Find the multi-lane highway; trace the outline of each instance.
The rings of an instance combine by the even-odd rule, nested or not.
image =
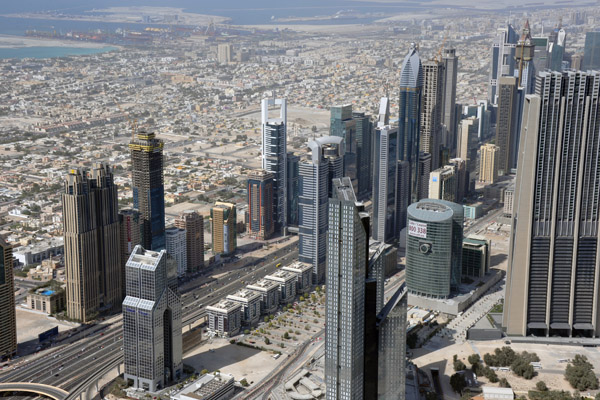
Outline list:
[[[118,315],[99,323],[84,331],[86,336],[80,339],[75,336],[36,356],[25,357],[0,370],[0,382],[31,382],[51,385],[71,392],[80,387],[83,382],[90,380],[99,371],[100,367],[109,364],[114,364],[122,360],[122,317]],[[205,316],[205,306],[211,304],[270,273],[275,272],[277,263],[286,264],[297,258],[297,241],[289,245],[281,248],[262,259],[257,259],[255,263],[233,270],[228,271],[226,275],[220,274],[218,279],[207,277],[199,277],[198,287],[182,295],[183,309],[183,324],[186,326]]]

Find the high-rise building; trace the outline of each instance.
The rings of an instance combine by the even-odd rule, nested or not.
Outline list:
[[[420,141],[419,148],[421,152],[429,153],[431,156],[431,168],[436,170],[439,166],[440,153],[442,137],[442,113],[444,89],[444,73],[443,64],[435,60],[429,60],[422,63],[423,77],[423,86],[420,122]]]
[[[187,250],[186,231],[177,227],[172,227],[165,230],[166,244],[166,248],[167,254],[175,260],[176,264],[177,276],[179,277],[184,276],[187,271]]]
[[[398,198],[397,197],[398,161],[398,130],[387,125],[376,127],[374,138],[374,146],[375,156],[373,167],[373,238],[379,241],[388,243],[398,239],[399,230],[397,226],[397,218],[396,211]]]
[[[352,116],[352,105],[344,105],[340,106],[332,106],[330,110],[330,136],[337,136],[343,138],[345,147],[344,154],[344,163],[343,176],[350,177],[355,191],[358,194],[358,176],[356,128],[356,121]]]
[[[385,283],[386,277],[392,274],[397,270],[398,254],[397,248],[391,245],[374,240],[370,240],[369,242],[367,279],[375,280],[376,284],[376,307],[375,314],[378,314],[384,308],[385,288]]]
[[[452,202],[456,202],[456,192],[457,194],[456,182],[455,167],[451,165],[447,165],[433,171],[430,173],[428,198],[435,199],[440,199]]]
[[[152,392],[156,392],[165,387],[171,382],[181,378],[183,369],[182,356],[182,301],[177,289],[177,274],[175,260],[167,255],[164,249],[159,252],[147,250],[138,245],[134,249],[127,263],[126,276],[126,297],[122,304],[123,324],[124,379],[132,381],[133,387]]]
[[[523,28],[521,37],[517,43],[515,50],[515,69],[514,74],[518,79],[519,88],[520,87],[524,88],[525,93],[530,95],[534,90],[534,78],[535,80],[534,65],[533,61],[535,45],[532,41],[530,33],[529,21],[527,20]]]
[[[463,239],[462,258],[462,276],[466,276],[474,278],[483,278],[488,271],[490,266],[491,242],[487,239],[470,237]]]
[[[204,267],[204,220],[203,216],[193,210],[185,210],[174,222],[176,227],[180,229],[184,229],[186,233],[186,249],[187,273],[195,273]]]
[[[419,173],[418,168],[419,164],[420,124],[423,84],[423,72],[419,55],[416,45],[412,42],[409,52],[403,62],[400,81],[399,114],[399,123],[398,127],[399,139],[399,160],[408,162],[410,170],[409,196],[410,202],[417,201],[419,193]]]
[[[477,163],[478,137],[478,119],[474,117],[471,117],[461,120],[460,130],[457,142],[457,158],[460,158],[466,162],[466,169],[469,174],[475,171]]]
[[[519,150],[512,145],[515,143],[514,137],[518,128],[517,123],[518,102],[517,91],[517,77],[501,77],[499,81],[499,90],[495,144],[499,147],[498,158],[498,174],[502,176],[510,173],[513,157],[513,153]]]
[[[287,167],[287,106],[286,99],[270,99],[262,99],[262,168],[273,175],[273,218],[276,232],[283,233],[284,229],[287,225],[286,219],[287,215],[287,190],[286,179],[287,175],[286,171]],[[269,118],[269,105],[280,105],[279,118]]]
[[[71,169],[67,177],[62,197],[67,309],[69,318],[86,323],[96,318],[101,311],[118,307],[122,299],[120,254],[119,249],[120,234],[118,212],[117,190],[111,169],[104,164],[95,164],[90,172]]]
[[[432,158],[431,154],[427,153],[421,152],[419,156],[419,173],[418,178],[419,182],[418,187],[418,200],[423,199],[428,197],[429,187],[429,176],[432,169]]]
[[[531,41],[534,46],[534,55],[533,59],[534,67],[535,71],[540,71],[546,69],[548,64],[549,48],[549,38],[544,36],[540,36],[536,37],[532,37]]]
[[[479,179],[481,182],[492,183],[496,182],[498,177],[498,159],[499,147],[495,145],[487,143],[480,147],[480,162]]]
[[[512,76],[515,69],[515,48],[518,40],[518,36],[512,25],[509,24],[505,27],[499,28],[491,49],[491,58],[490,75],[488,91],[488,100],[491,105],[497,105],[497,87],[498,81],[501,76]]]
[[[368,232],[369,227],[368,214],[362,212],[362,205],[357,202],[350,178],[333,179],[333,194],[329,202],[329,228],[327,236],[327,277],[325,355],[325,379],[327,388],[326,399],[363,399],[364,386],[365,306],[365,285],[367,260]]]
[[[224,43],[222,44],[218,44],[217,49],[217,61],[222,64],[229,63],[233,61],[233,49],[231,44]]]
[[[299,223],[299,217],[298,215],[299,211],[298,207],[299,195],[299,165],[300,157],[292,152],[287,154],[287,167],[286,171],[287,177],[287,225],[290,226],[297,227]]]
[[[459,285],[462,265],[463,207],[455,203],[448,202],[443,200],[426,199],[410,205],[408,209],[408,230],[406,248],[406,281],[409,293],[434,298],[448,298],[452,292],[457,290]]]
[[[299,164],[299,261],[313,265],[313,283],[319,283],[324,281],[325,277],[326,246],[326,237],[328,226],[327,214],[329,193],[332,189],[332,178],[341,178],[343,166],[343,138],[339,137],[328,136],[311,141],[307,144],[311,152]]]
[[[599,315],[596,310],[600,297],[597,287],[598,267],[598,210],[600,206],[600,160],[598,153],[600,115],[596,112],[600,99],[600,72],[540,72],[536,80],[536,94],[526,96],[518,164],[509,255],[503,324],[508,335],[529,336],[597,337],[600,333]]]
[[[463,107],[462,118],[476,117],[478,126],[477,135],[479,141],[486,141],[494,132],[491,131],[492,108],[495,110],[498,107],[490,107],[487,100],[478,100],[476,104]],[[460,133],[456,134],[460,136]],[[459,140],[457,136],[457,141]]]
[[[120,247],[120,259],[121,281],[122,299],[124,299],[126,295],[125,275],[126,265],[131,253],[136,246],[141,243],[142,232],[143,226],[140,218],[140,214],[137,210],[131,209],[123,209],[119,211]]]
[[[144,131],[139,131],[134,139],[129,144],[132,166],[132,184],[134,208],[140,212],[143,226],[142,243],[144,248],[156,251],[164,249],[165,243],[165,216],[164,195],[163,150],[164,143],[156,137],[154,133],[148,133]]]
[[[407,221],[407,209],[411,201],[410,194],[410,165],[408,161],[398,161],[397,166],[396,205],[396,231],[399,236],[400,231],[406,227]]]
[[[582,64],[582,70],[596,70],[600,69],[600,31],[591,31],[586,33],[584,52],[584,56]]]
[[[274,187],[273,175],[264,170],[256,170],[250,172],[248,176],[247,188],[248,204],[248,216],[247,229],[251,238],[261,240],[265,240],[270,238],[274,231],[273,208],[273,185]]]
[[[548,45],[547,68],[554,71],[562,71],[566,44],[566,32],[560,25],[551,32],[548,39]],[[542,69],[538,69],[541,71]],[[535,62],[535,55],[534,60]]]
[[[442,129],[442,139],[441,144],[446,148],[451,150],[451,152],[455,149],[456,143],[457,122],[456,115],[456,92],[457,82],[458,60],[454,48],[447,48],[443,50],[442,60],[444,75],[444,80],[442,104],[442,112],[441,110],[443,128]]]
[[[237,247],[237,237],[236,226],[237,220],[236,207],[233,203],[216,202],[214,207],[211,208],[210,218],[212,231],[212,247],[213,253],[226,255],[234,252]]]
[[[463,159],[459,158],[455,158],[449,160],[449,165],[453,166],[456,179],[456,203],[461,204],[466,196],[469,190],[468,185],[469,183],[467,177],[466,163]]]
[[[362,112],[353,111],[352,116],[356,123],[356,156],[358,188],[357,195],[358,199],[370,199],[372,194],[372,152],[373,130],[373,124],[369,116]]]
[[[17,349],[16,317],[15,306],[15,296],[13,270],[13,253],[12,246],[6,242],[3,238],[0,238],[0,324],[1,328],[0,339],[0,359],[11,358],[16,355]]]

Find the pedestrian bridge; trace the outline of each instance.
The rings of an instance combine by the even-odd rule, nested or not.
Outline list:
[[[54,400],[65,400],[69,394],[68,392],[62,389],[53,386],[42,384],[36,383],[14,382],[7,382],[5,383],[0,383],[0,392],[20,392],[36,394],[50,398]]]

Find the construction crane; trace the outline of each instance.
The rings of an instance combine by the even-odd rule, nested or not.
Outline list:
[[[448,37],[448,32],[446,31],[443,41],[441,45],[438,50],[437,56],[436,58],[438,62],[442,62],[442,51],[444,47]]]
[[[133,119],[133,121],[129,116],[129,114],[125,112],[119,103],[116,99],[117,98],[113,98],[114,101],[117,106],[121,112],[122,113],[126,116],[128,122],[131,128],[132,136],[132,140],[134,140],[137,127],[137,119]]]

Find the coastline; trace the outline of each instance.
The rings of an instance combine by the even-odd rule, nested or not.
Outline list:
[[[99,49],[109,47],[113,47],[122,49],[122,46],[112,44],[87,42],[83,41],[53,39],[35,38],[22,36],[4,35],[0,35],[0,48],[5,49],[14,49],[32,47],[53,47],[76,48],[80,48]]]

